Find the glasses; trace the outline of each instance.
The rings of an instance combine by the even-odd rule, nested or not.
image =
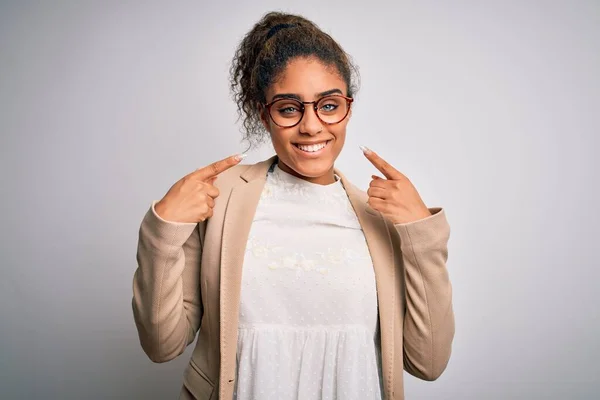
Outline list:
[[[309,102],[304,102],[291,98],[280,98],[264,105],[272,120],[277,126],[285,128],[296,126],[302,119],[307,105],[312,104],[315,112],[318,118],[323,124],[330,125],[336,124],[344,120],[349,113],[351,105],[354,99],[341,95],[330,95],[317,100]]]

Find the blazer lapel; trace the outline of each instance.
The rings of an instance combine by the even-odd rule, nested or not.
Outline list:
[[[229,398],[232,393],[236,367],[236,353],[237,345],[242,269],[247,240],[252,223],[269,168],[275,160],[275,156],[267,160],[251,166],[240,175],[241,181],[231,189],[227,204],[224,219],[222,236],[220,282],[220,352],[221,356],[220,371],[220,398]]]
[[[362,228],[372,260],[375,274],[377,291],[383,371],[383,379],[386,398],[391,396],[393,384],[394,346],[394,321],[397,304],[400,300],[397,296],[395,288],[396,276],[396,270],[393,257],[393,247],[390,234],[385,221],[382,215],[368,206],[365,194],[349,182],[337,169],[336,174],[340,176],[344,187]]]

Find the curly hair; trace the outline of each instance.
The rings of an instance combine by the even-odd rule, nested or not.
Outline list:
[[[270,12],[263,16],[245,36],[237,47],[230,70],[230,88],[238,109],[239,118],[243,120],[243,140],[247,141],[251,148],[260,144],[268,137],[260,118],[262,106],[266,101],[265,94],[267,89],[278,77],[292,59],[299,57],[315,57],[327,66],[335,68],[347,86],[347,96],[352,97],[358,89],[358,69],[352,62],[350,57],[330,35],[322,31],[316,24],[301,16],[278,12]]]

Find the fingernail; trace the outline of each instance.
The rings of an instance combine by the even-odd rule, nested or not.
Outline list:
[[[359,146],[361,150],[362,150],[364,154],[369,154],[367,153],[371,152],[371,150],[365,146]]]
[[[235,157],[237,161],[241,161],[247,157],[247,154],[245,153],[241,153],[243,154],[239,154],[235,156]]]

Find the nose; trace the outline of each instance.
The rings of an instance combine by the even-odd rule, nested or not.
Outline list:
[[[311,105],[307,105],[303,114],[302,119],[299,125],[300,133],[307,134],[313,136],[319,133],[323,130],[323,126],[321,121],[319,119],[313,106]]]

